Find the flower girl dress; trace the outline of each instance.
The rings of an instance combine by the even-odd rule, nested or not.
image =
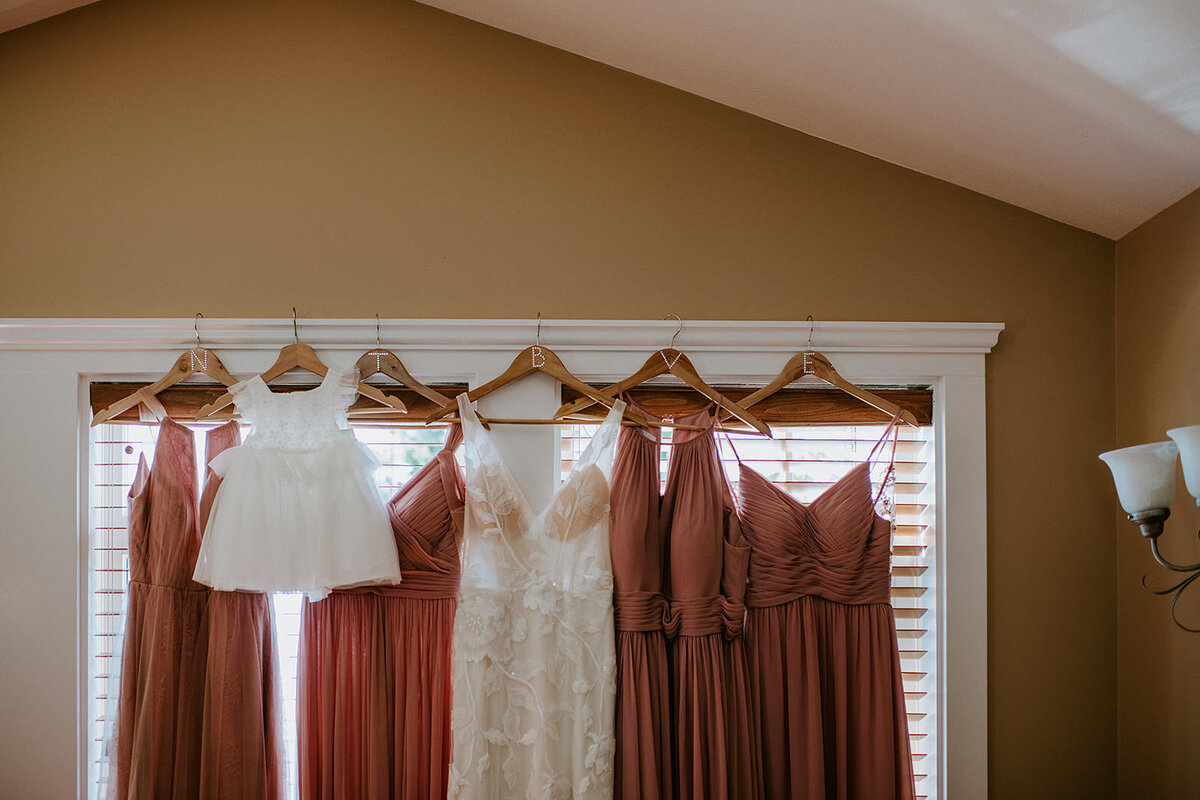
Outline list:
[[[312,390],[285,393],[273,392],[258,376],[230,387],[239,413],[252,427],[243,445],[224,450],[209,465],[222,479],[203,538],[193,578],[218,590],[301,591],[318,600],[335,587],[401,581],[395,542],[372,476],[380,463],[348,426],[346,411],[356,396],[357,372],[329,369],[320,385]]]

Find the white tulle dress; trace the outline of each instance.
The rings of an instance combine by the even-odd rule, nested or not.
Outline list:
[[[209,465],[222,480],[205,530],[194,575],[196,580],[219,590],[300,591],[317,600],[336,587],[402,580],[394,538],[373,477],[379,462],[349,428],[346,412],[356,395],[357,372],[330,369],[319,386],[311,390],[286,393],[273,392],[258,376],[231,387],[239,414],[252,425],[244,444],[224,450]]]

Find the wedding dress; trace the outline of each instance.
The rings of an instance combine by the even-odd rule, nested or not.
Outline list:
[[[464,394],[457,398],[464,431],[467,503],[459,605],[453,633],[453,759],[450,771],[450,797],[464,800],[505,798],[560,799],[610,798],[613,791],[614,721],[616,668],[609,541],[609,476],[624,403],[617,402],[554,497],[540,512],[531,507]]]

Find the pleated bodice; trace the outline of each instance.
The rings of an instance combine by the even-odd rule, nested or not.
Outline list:
[[[777,605],[808,595],[846,604],[887,603],[890,598],[890,523],[875,513],[868,463],[863,462],[852,469],[811,503],[804,505],[746,465],[740,465],[740,513],[746,535],[752,544],[747,605],[757,607]]]
[[[722,466],[712,428],[714,418],[711,410],[702,410],[675,420],[678,424],[704,427],[700,430],[676,429],[661,507],[661,523],[669,529],[666,592],[670,599],[670,612],[666,621],[668,635],[703,635],[713,633],[735,636],[741,634],[745,612],[744,604],[750,548],[742,536],[732,494]]]
[[[187,427],[166,418],[161,424],[154,451],[153,467],[147,466],[144,456],[140,458],[137,472],[129,496],[129,537],[130,581],[137,583],[200,591],[207,588],[192,579],[201,540],[197,517],[197,496],[193,433]]]

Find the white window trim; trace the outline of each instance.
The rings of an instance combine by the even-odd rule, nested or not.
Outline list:
[[[0,319],[0,473],[0,504],[7,516],[0,538],[6,556],[0,563],[0,585],[9,601],[0,608],[0,641],[29,644],[5,650],[12,658],[0,683],[0,709],[37,711],[21,718],[22,734],[0,761],[13,786],[35,786],[49,794],[86,796],[88,560],[88,497],[79,489],[74,504],[64,502],[64,486],[87,487],[88,383],[94,380],[153,380],[169,367],[175,354],[194,342],[192,319]],[[937,476],[938,758],[938,796],[952,800],[987,797],[987,674],[985,360],[1004,325],[996,323],[819,322],[812,346],[833,356],[840,372],[852,381],[879,383],[921,383],[933,386]],[[474,385],[503,371],[515,351],[533,342],[534,326],[530,320],[441,320],[383,320],[382,338],[422,380],[465,380]],[[690,354],[699,371],[714,382],[764,383],[775,376],[787,355],[803,347],[810,331],[806,322],[687,321],[676,345]],[[623,377],[669,340],[676,323],[638,320],[543,320],[541,338],[583,379],[601,381]],[[249,375],[267,366],[278,348],[293,340],[289,319],[203,319],[200,333],[234,374]],[[523,465],[530,496],[550,492],[558,475],[557,429],[497,429],[514,465]],[[347,365],[376,340],[375,320],[300,320],[300,334],[332,365]],[[488,400],[485,412],[531,417],[558,407],[558,387],[550,380],[528,380]]]

